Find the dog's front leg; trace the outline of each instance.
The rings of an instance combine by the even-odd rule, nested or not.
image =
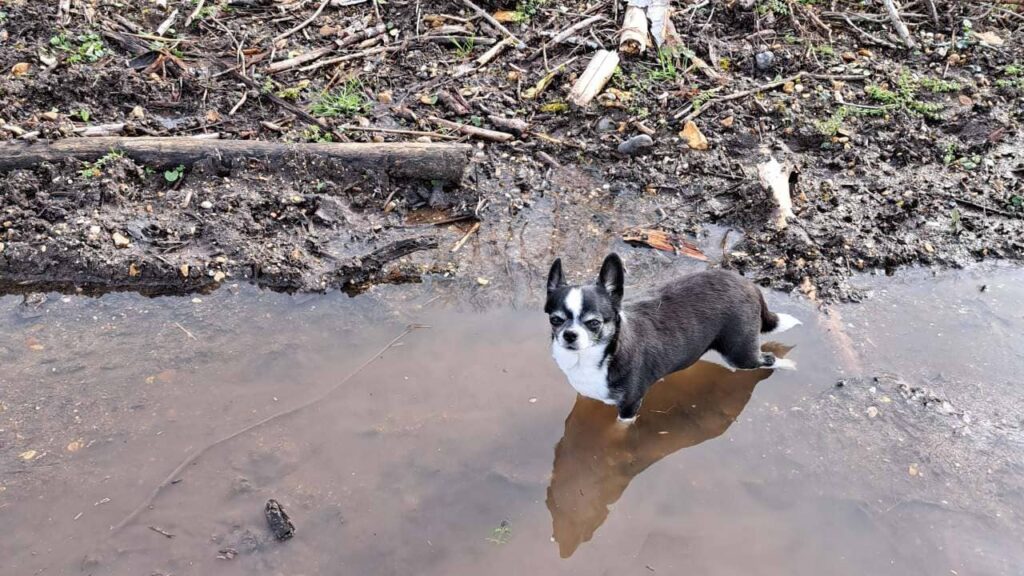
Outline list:
[[[643,399],[643,393],[641,388],[637,387],[630,389],[624,397],[617,403],[618,415],[618,422],[625,424],[632,424],[637,418]]]

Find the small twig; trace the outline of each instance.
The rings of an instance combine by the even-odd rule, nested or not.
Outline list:
[[[275,44],[280,41],[287,38],[293,34],[302,30],[315,20],[329,3],[331,0],[323,0],[313,15],[293,28],[273,38]]]
[[[496,142],[506,142],[515,138],[515,136],[509,133],[485,129],[470,125],[458,123],[432,116],[427,119],[436,124],[462,133],[466,135]]]
[[[597,22],[606,19],[601,15],[596,15],[581,21],[565,29],[554,36],[540,47],[528,59],[533,60],[542,54],[544,50],[553,45],[560,43],[577,32],[592,25]]]
[[[185,328],[179,323],[175,321],[175,325],[187,335],[190,339],[194,340],[198,340],[190,331]],[[186,198],[185,202],[182,203],[187,207],[188,203],[191,198],[191,191],[189,191]]]
[[[455,244],[451,250],[452,254],[460,250],[473,234],[479,230],[481,226],[481,222],[475,222],[460,240]]]
[[[702,106],[692,111],[681,120],[685,122],[692,120],[708,109],[714,104],[738,99],[758,93],[776,88],[790,82],[794,82],[805,74],[805,72],[800,72],[792,76],[776,81],[761,85],[751,89],[740,91],[721,97],[711,99]]]
[[[1024,214],[1015,214],[1003,210],[982,205],[966,199],[951,196],[952,200],[957,203],[968,207],[988,213],[988,212],[1010,218],[1024,218]]]
[[[525,44],[513,34],[503,25],[490,14],[475,4],[470,0],[462,0],[463,4],[464,4],[475,12],[489,23],[514,41],[519,47]]]
[[[156,30],[158,36],[163,37],[167,31],[171,28],[178,15],[178,9],[174,9],[171,13],[159,26]]]
[[[211,449],[236,438],[268,423],[298,412],[322,401],[365,369],[377,359],[394,346],[403,338],[417,329],[426,328],[426,325],[412,324],[407,327],[396,337],[329,389],[308,401],[293,408],[282,410],[255,423],[244,427],[219,439],[207,444],[184,459],[151,493],[144,501],[120,522],[111,528],[112,533],[118,532],[137,517],[144,510],[149,507],[159,494],[168,486],[175,482],[177,478],[186,468]]]
[[[190,26],[194,20],[200,13],[203,10],[206,0],[198,0],[194,9],[187,18],[183,27],[187,30]]]
[[[348,130],[372,132],[416,136],[425,136],[433,138],[453,140],[457,140],[460,138],[436,132],[419,131],[387,128],[383,128],[368,126],[341,125],[337,127],[342,130]]]
[[[408,45],[405,43],[398,45],[383,46],[364,50],[360,52],[323,60],[299,69],[301,71],[312,71],[327,66],[356,59],[375,54],[393,52],[402,50]]]
[[[914,49],[916,45],[906,25],[902,20],[893,0],[882,0],[888,12],[889,18],[900,37],[908,49]]]
[[[233,116],[242,105],[246,102],[248,94],[248,90],[243,89],[243,93],[241,98],[233,107],[229,112],[229,116]]]
[[[876,44],[893,49],[898,49],[897,46],[883,39],[877,37],[855,25],[848,15],[842,13],[842,16],[846,23],[863,38]]]
[[[153,531],[166,537],[170,539],[175,537],[175,535],[167,532],[155,526],[149,526],[148,528]]]

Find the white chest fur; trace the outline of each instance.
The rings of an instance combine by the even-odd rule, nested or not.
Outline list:
[[[552,355],[558,365],[565,374],[573,388],[581,395],[609,404],[616,404],[611,397],[607,381],[608,371],[607,363],[602,365],[605,353],[605,346],[592,346],[582,351],[575,351],[567,350],[556,342],[552,342]]]

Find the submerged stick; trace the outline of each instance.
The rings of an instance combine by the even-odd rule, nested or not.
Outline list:
[[[214,447],[227,442],[268,423],[300,411],[322,401],[361,372],[403,338],[415,330],[428,327],[420,324],[410,324],[402,332],[340,381],[323,393],[298,406],[278,412],[255,423],[247,426],[206,445],[194,452],[180,463],[151,493],[144,501],[120,522],[111,528],[112,533],[118,532],[137,517],[145,509],[150,506],[163,490],[174,482],[184,469]]]

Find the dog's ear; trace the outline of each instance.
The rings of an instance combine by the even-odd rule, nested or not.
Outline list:
[[[624,292],[624,271],[622,262],[619,256],[614,253],[610,253],[604,260],[598,279],[598,286],[602,287],[608,294],[611,298],[616,309],[620,307]]]
[[[549,295],[553,292],[566,285],[562,269],[560,257],[553,262],[549,272],[547,286],[547,291]]]

